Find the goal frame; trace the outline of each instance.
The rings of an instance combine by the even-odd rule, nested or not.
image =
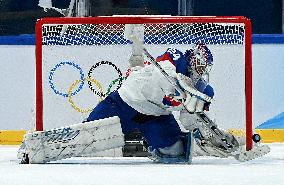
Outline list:
[[[43,72],[42,67],[42,26],[45,24],[113,24],[128,24],[159,23],[237,23],[244,24],[245,28],[244,36],[245,68],[245,99],[246,105],[245,109],[246,111],[245,115],[246,125],[246,149],[249,150],[253,148],[252,136],[253,132],[252,131],[252,65],[252,29],[251,22],[248,18],[241,16],[101,16],[97,17],[71,17],[49,18],[45,18],[39,19],[36,23],[36,27],[35,31],[36,37],[36,44],[35,49],[36,59],[35,74],[36,80],[36,90],[35,109],[36,107],[35,115],[35,128],[38,132],[43,130],[43,86],[42,82],[43,82],[42,76]]]

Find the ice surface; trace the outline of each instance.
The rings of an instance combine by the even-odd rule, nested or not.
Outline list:
[[[227,159],[223,159],[211,157],[200,157],[194,158],[192,165],[177,165],[155,164],[151,162],[148,158],[73,158],[47,164],[18,164],[16,156],[17,150],[17,146],[0,146],[0,185],[93,185],[122,185],[126,184],[131,185],[206,185],[210,184],[219,185],[284,185],[284,144],[279,143],[269,144],[271,148],[271,152],[262,158],[247,162],[240,163],[232,158]]]

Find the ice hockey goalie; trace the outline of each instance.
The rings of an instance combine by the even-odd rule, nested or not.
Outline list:
[[[210,120],[204,112],[209,110],[214,91],[212,86],[205,79],[213,65],[213,56],[209,48],[204,43],[196,43],[184,53],[174,48],[169,48],[160,56],[154,61],[146,65],[144,63],[144,54],[148,57],[149,53],[141,44],[141,40],[137,39],[133,39],[134,49],[129,61],[131,68],[131,72],[118,91],[113,92],[97,105],[83,123],[66,128],[52,130],[39,133],[37,132],[26,135],[22,146],[19,152],[19,157],[25,163],[44,163],[49,161],[61,159],[109,149],[112,148],[123,147],[124,143],[123,136],[130,133],[134,130],[139,130],[143,135],[149,146],[148,151],[152,160],[156,162],[167,163],[191,163],[191,157],[194,155],[207,155],[219,157],[234,157],[240,161],[246,161],[263,155],[269,152],[268,146],[260,146],[251,151],[245,151],[243,148],[243,143],[232,135],[218,128],[216,124]],[[174,110],[180,113],[180,121],[186,132],[182,131],[178,123],[173,114]],[[91,124],[96,121],[100,124]]]

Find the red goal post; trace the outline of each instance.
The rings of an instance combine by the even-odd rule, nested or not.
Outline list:
[[[213,48],[213,52],[223,51],[214,58],[214,65],[220,65],[210,78],[210,82],[215,83],[216,87],[222,87],[216,89],[216,93],[223,94],[233,94],[228,101],[231,101],[231,107],[226,100],[217,97],[216,104],[216,108],[212,105],[214,115],[222,122],[226,120],[234,122],[233,118],[235,113],[240,112],[240,120],[236,121],[236,125],[241,125],[243,121],[245,125],[235,127],[246,130],[246,146],[248,150],[252,148],[252,83],[252,29],[250,20],[241,16],[226,17],[204,16],[101,16],[103,17],[63,18],[47,18],[39,19],[36,24],[36,117],[35,124],[38,131],[48,128],[49,123],[62,122],[66,121],[67,124],[73,124],[86,116],[86,109],[80,109],[74,104],[75,100],[70,98],[75,96],[82,88],[86,79],[83,73],[88,69],[92,72],[90,67],[95,70],[96,65],[91,64],[105,64],[111,67],[115,66],[120,70],[127,70],[126,64],[121,65],[116,60],[121,52],[131,51],[129,49],[119,50],[132,44],[122,38],[124,26],[126,24],[145,24],[145,46],[155,57],[163,52],[163,49],[173,46],[175,47],[188,48],[195,42],[200,41],[204,42]],[[57,73],[64,71],[62,66],[67,67],[71,67],[80,73],[80,80],[72,84],[63,82],[72,72],[64,72],[66,76]],[[231,72],[220,77],[220,71],[226,71],[227,63],[230,67]],[[240,103],[235,98],[241,96],[241,101],[246,102],[239,107],[234,105]],[[217,108],[223,106],[222,103],[227,104],[223,107],[230,107],[232,112],[224,108],[226,112]],[[89,62],[88,67],[81,63],[87,60],[91,57],[94,61]],[[236,80],[233,72],[240,70],[241,75]],[[101,83],[105,90],[110,86],[108,82]],[[104,81],[105,75],[99,74],[99,82]],[[75,118],[74,112],[81,112],[84,116],[80,115]],[[75,102],[81,105],[85,104],[78,98]],[[226,51],[227,47],[237,48],[230,50]],[[110,63],[101,63],[104,59]],[[240,84],[240,92],[238,86],[234,86],[234,84]],[[229,82],[234,80],[237,82],[230,84]],[[63,77],[56,81],[57,76]],[[60,115],[62,120],[56,120]],[[238,93],[234,94],[234,87]],[[53,125],[50,127],[58,127],[58,125]],[[80,50],[79,54],[73,53]],[[94,83],[95,79],[91,82],[87,80],[90,83]],[[226,114],[224,119],[221,115]],[[71,58],[66,58],[69,54]],[[234,65],[238,66],[234,70]],[[122,58],[121,61],[128,58]],[[225,79],[224,83],[220,82]],[[222,89],[226,89],[224,93]]]

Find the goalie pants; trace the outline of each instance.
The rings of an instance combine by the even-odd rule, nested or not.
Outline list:
[[[106,118],[116,116],[118,116],[120,119],[122,130],[124,134],[128,134],[133,131],[138,129],[141,132],[148,143],[153,148],[162,148],[170,146],[175,143],[185,135],[181,131],[177,122],[172,114],[168,115],[155,116],[147,115],[142,114],[137,111],[124,102],[119,95],[119,94],[116,90],[107,97],[94,108],[87,119],[87,122],[90,121]]]

